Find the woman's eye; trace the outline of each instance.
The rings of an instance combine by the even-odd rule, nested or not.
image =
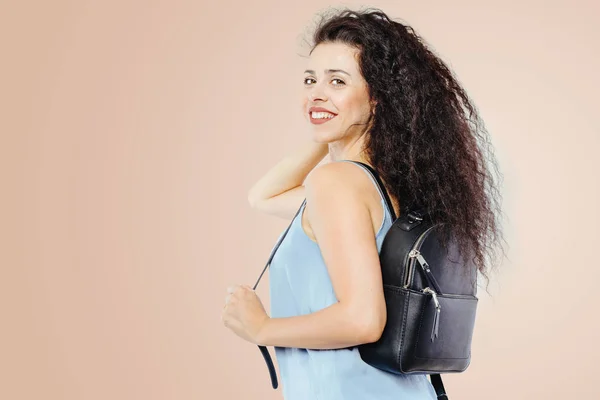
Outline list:
[[[341,83],[335,84],[333,85],[336,86],[341,86],[345,84],[345,82],[340,79],[336,78],[335,78],[330,81],[334,82],[332,81],[337,81]],[[314,79],[312,78],[305,78],[304,80],[304,84],[310,84],[310,82],[307,83],[307,81],[314,81]]]

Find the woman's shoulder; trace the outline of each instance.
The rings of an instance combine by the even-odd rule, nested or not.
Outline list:
[[[354,200],[367,198],[364,195],[364,190],[367,186],[372,184],[362,167],[351,162],[334,161],[319,166],[313,169],[305,181],[305,185],[308,190],[312,189],[320,191],[326,191],[331,194],[336,194],[338,189],[343,194],[356,194]]]
[[[307,204],[312,199],[319,198],[318,194],[324,195],[323,197],[335,202],[341,206],[348,203],[360,203],[365,204],[374,220],[374,224],[378,226],[383,217],[384,211],[382,207],[383,195],[382,190],[386,190],[397,218],[399,216],[400,206],[399,202],[385,187],[381,188],[369,171],[364,167],[355,163],[338,161],[321,165],[314,169],[305,181]]]
[[[378,228],[382,217],[381,198],[377,190],[370,179],[361,166],[348,162],[333,162],[317,166],[305,180],[306,209],[317,209],[316,213],[309,211],[305,222],[310,228],[311,224],[310,215],[316,215],[327,218],[327,214],[338,213],[348,216],[359,217],[362,210],[368,214],[374,227]]]

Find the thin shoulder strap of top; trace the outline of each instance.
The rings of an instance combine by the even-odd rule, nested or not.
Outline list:
[[[392,217],[392,222],[394,222],[397,218],[393,207],[389,197],[388,192],[381,180],[378,173],[370,166],[364,163],[358,161],[348,160],[338,160],[341,162],[350,162],[358,165],[362,167],[371,175],[373,179],[377,186],[380,193],[384,198],[387,207],[389,212]]]

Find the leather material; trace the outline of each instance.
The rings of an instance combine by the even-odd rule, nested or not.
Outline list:
[[[449,244],[447,251],[443,251],[438,234],[425,210],[417,212],[406,210],[393,223],[383,240],[380,255],[387,314],[387,322],[381,337],[377,342],[358,345],[361,358],[371,366],[396,374],[437,374],[464,371],[470,364],[472,338],[478,300],[476,296],[477,267],[468,259],[459,259],[458,248],[454,241]],[[376,179],[382,191],[386,190],[372,167],[360,162]],[[417,250],[427,265],[425,269],[416,257],[410,257],[411,250]],[[423,290],[430,290],[439,285],[435,298]]]
[[[438,295],[441,304],[440,335],[432,342],[430,338],[434,309],[430,296],[419,291],[385,285],[384,290],[388,319],[381,338],[377,342],[360,345],[359,350],[362,360],[377,368],[396,374],[463,372],[470,364],[470,349],[478,299],[470,295]]]

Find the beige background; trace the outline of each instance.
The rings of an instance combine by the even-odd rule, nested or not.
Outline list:
[[[1,70],[0,79],[1,185],[0,236],[0,399],[114,399],[282,399],[281,390],[271,389],[266,366],[256,346],[241,340],[221,324],[220,315],[228,284],[255,282],[274,243],[289,221],[252,212],[246,201],[247,190],[269,167],[308,139],[306,123],[298,111],[304,58],[302,35],[326,4],[320,1],[285,2],[109,1],[64,1],[4,1],[0,7]],[[598,320],[599,159],[598,89],[600,85],[598,2],[588,1],[512,1],[496,2],[468,1],[396,1],[369,3],[412,25],[453,68],[481,111],[494,142],[502,170],[508,256],[492,286],[492,299],[482,291],[470,368],[463,374],[446,375],[446,386],[453,399],[556,399],[597,398]],[[268,306],[268,275],[257,290]]]

